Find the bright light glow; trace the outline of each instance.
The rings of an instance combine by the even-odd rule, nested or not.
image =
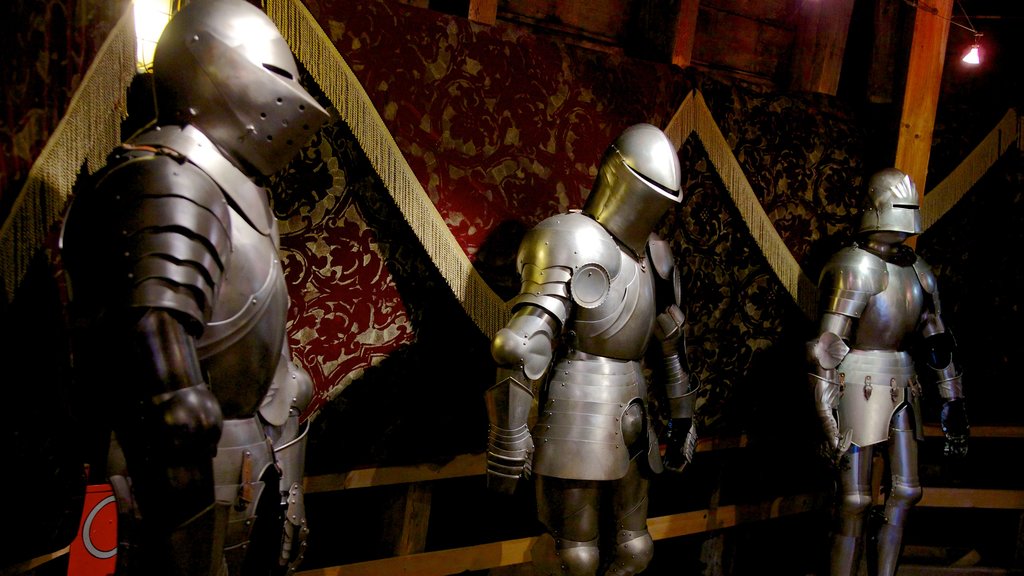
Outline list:
[[[134,0],[134,13],[137,43],[137,69],[141,72],[146,72],[151,69],[153,56],[157,42],[162,32],[172,15],[171,0]]]
[[[980,64],[980,51],[979,47],[976,43],[968,50],[962,58],[962,62],[972,65],[976,65]]]

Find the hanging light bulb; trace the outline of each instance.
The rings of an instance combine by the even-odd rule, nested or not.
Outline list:
[[[152,66],[152,59],[156,44],[164,28],[175,11],[177,3],[173,0],[134,0],[133,5],[136,30],[137,46],[137,71],[142,72],[148,72]]]
[[[980,45],[978,39],[982,34],[976,34],[973,44],[971,46],[961,59],[965,63],[971,65],[979,65],[981,62],[981,56]]]

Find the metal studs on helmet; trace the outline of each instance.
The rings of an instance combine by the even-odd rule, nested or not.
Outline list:
[[[298,82],[298,69],[289,47],[272,20],[261,10],[246,0],[193,0],[172,18],[158,42],[154,56],[153,75],[159,122],[194,125],[244,169],[269,175],[283,167],[309,140],[327,119],[329,115]]]

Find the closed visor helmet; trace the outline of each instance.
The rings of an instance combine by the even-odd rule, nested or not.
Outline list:
[[[298,69],[289,47],[275,25],[265,13],[245,0],[191,0],[167,25],[156,47],[153,68],[155,93],[158,116],[162,122],[194,125],[239,164],[268,176],[279,170],[304,146],[327,119],[329,115],[298,82]]]
[[[909,175],[895,168],[887,168],[876,173],[869,179],[867,201],[861,220],[859,232],[864,233],[889,231],[906,233],[910,235],[919,234],[922,230],[922,223],[918,197],[915,184]]]
[[[620,241],[639,255],[643,254],[650,234],[666,211],[682,200],[681,169],[677,153],[671,141],[663,131],[655,126],[641,123],[628,127],[605,152],[595,182],[582,211],[592,217]]]

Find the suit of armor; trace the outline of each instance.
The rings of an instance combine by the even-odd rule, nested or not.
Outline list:
[[[641,364],[652,335],[660,337],[666,396],[677,425],[689,432],[685,461],[691,457],[695,437],[692,424],[693,398],[681,350],[685,321],[679,307],[680,291],[678,272],[668,245],[651,232],[666,210],[681,200],[680,171],[677,154],[662,130],[644,123],[627,128],[604,154],[597,180],[582,211],[549,217],[527,233],[520,246],[517,263],[523,288],[512,302],[512,319],[492,340],[492,354],[498,366],[496,382],[487,393],[490,428],[487,461],[488,486],[500,492],[511,492],[519,479],[534,476],[539,518],[548,531],[531,553],[540,574],[634,574],[645,569],[653,554],[653,542],[646,526],[648,477],[664,469],[648,408],[648,390]],[[604,556],[600,548],[601,528],[614,530],[614,549]],[[538,400],[536,421],[531,430],[528,423],[536,392]]]
[[[942,321],[936,278],[927,264],[902,242],[922,229],[916,190],[910,177],[897,169],[884,169],[869,180],[868,202],[859,229],[861,241],[836,253],[823,269],[819,284],[822,308],[819,336],[809,344],[810,380],[826,439],[826,449],[839,467],[840,493],[832,539],[832,575],[855,575],[862,551],[867,514],[872,504],[870,489],[873,448],[885,444],[891,479],[884,510],[884,521],[877,535],[877,574],[891,576],[896,571],[906,514],[922,496],[917,463],[918,442],[922,439],[921,386],[912,356],[923,348],[944,404],[940,420],[946,435],[946,454],[961,456],[966,453],[968,429],[960,371],[954,362],[955,342]]]
[[[94,416],[112,442],[101,470],[112,484],[119,502],[118,574],[202,575],[291,573],[302,558],[307,531],[301,490],[306,428],[298,419],[312,397],[312,383],[304,370],[292,361],[286,333],[288,294],[279,255],[278,229],[265,191],[251,177],[276,172],[303,146],[327,118],[325,110],[297,83],[298,71],[288,46],[266,14],[244,0],[195,0],[173,17],[156,48],[153,73],[158,120],[115,150],[89,186],[76,194],[68,210],[62,236],[62,256],[68,280],[76,384],[101,395],[105,411]]]

